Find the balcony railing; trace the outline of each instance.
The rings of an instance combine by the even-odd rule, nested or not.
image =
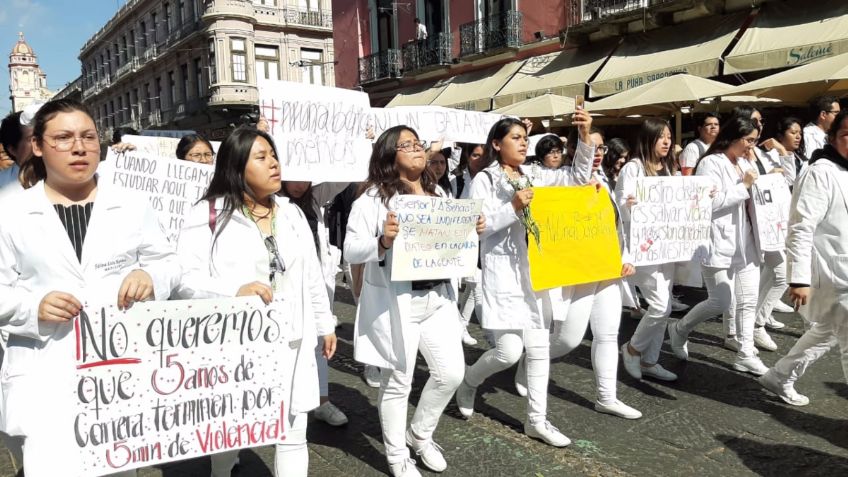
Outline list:
[[[394,49],[389,49],[359,59],[359,83],[365,83],[372,82],[384,79],[401,77],[401,54],[400,50]]]
[[[423,69],[431,66],[450,65],[452,58],[452,35],[449,33],[440,33],[437,35],[424,40],[413,41],[402,46],[403,66],[404,73],[408,73]]]
[[[156,59],[158,53],[158,49],[157,45],[153,44],[146,49],[141,57],[140,64],[145,64],[148,62]]]
[[[332,12],[328,10],[318,10],[302,9],[295,7],[286,7],[285,12],[286,23],[290,24],[313,27],[328,28],[332,28]]]
[[[116,76],[119,79],[127,74],[136,70],[139,66],[139,62],[137,58],[132,58],[122,66],[118,68]]]
[[[672,2],[680,0],[571,0],[571,10],[572,14],[571,23],[573,25],[586,22],[598,21],[604,18],[614,16],[635,12],[654,6]]]
[[[472,22],[460,25],[460,56],[481,54],[505,48],[517,48],[521,46],[522,20],[521,12],[511,10],[506,12],[494,15]]]

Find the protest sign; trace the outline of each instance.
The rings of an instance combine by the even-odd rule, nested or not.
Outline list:
[[[625,195],[633,195],[637,202],[630,209],[629,247],[632,263],[638,266],[697,260],[698,261],[706,255],[710,239],[712,212],[712,199],[709,192],[715,187],[711,178],[690,176],[678,177],[640,177],[635,180],[635,190],[625,191]]]
[[[366,93],[345,89],[282,81],[261,81],[259,85],[260,111],[268,121],[280,161],[283,180],[298,181],[344,182],[361,181],[367,178],[368,166],[372,149],[371,142],[366,136],[370,114],[370,102]]]
[[[292,331],[296,318],[284,301],[276,301],[266,306],[256,297],[209,300],[193,300],[138,303],[127,311],[120,311],[113,305],[87,304],[74,324],[76,376],[66,396],[73,401],[73,427],[62,430],[68,445],[76,449],[83,475],[101,475],[234,449],[279,443],[285,439],[288,423],[288,395],[297,349],[291,350],[288,342],[297,338]]]
[[[388,108],[371,108],[375,138],[391,127],[399,125],[405,125],[415,130],[421,139],[431,141],[442,139],[447,141],[485,144],[490,128],[504,116],[494,113],[462,110],[437,106],[400,106]]]
[[[753,200],[753,208],[755,219],[753,223],[756,236],[762,251],[784,251],[788,229],[788,218],[791,200],[791,192],[782,174],[765,174],[758,177],[751,189],[751,193]]]
[[[530,205],[532,216],[539,226],[541,247],[536,246],[531,236],[528,245],[531,281],[535,291],[564,286],[595,282],[620,277],[622,265],[614,209],[608,194],[604,191],[598,191],[595,186],[577,187],[533,187],[534,197]]]
[[[136,151],[117,153],[110,149],[105,160],[98,166],[99,181],[97,186],[103,189],[117,188],[127,193],[141,194],[149,200],[169,238],[173,242],[177,238],[185,216],[191,207],[205,194],[214,172],[214,166],[173,159],[164,158]]]
[[[131,144],[136,147],[136,152],[149,155],[165,158],[176,159],[176,150],[181,138],[177,138],[168,136],[151,136],[123,135],[121,139],[123,143]],[[209,141],[216,154],[220,146],[220,142],[216,141]]]
[[[482,208],[482,200],[465,200],[409,195],[400,195],[392,203],[390,208],[397,213],[400,229],[393,246],[391,281],[402,281],[458,278],[472,276],[477,265],[479,250],[479,242],[476,230],[476,224]]]

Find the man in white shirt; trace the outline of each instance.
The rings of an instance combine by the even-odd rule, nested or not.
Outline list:
[[[810,106],[813,119],[803,128],[804,146],[804,156],[810,159],[815,150],[823,148],[827,143],[827,133],[834,119],[840,113],[840,106],[838,100],[834,97],[826,96],[815,99]]]
[[[421,23],[419,18],[415,18],[414,21],[416,29],[416,40],[420,41],[428,39],[428,33],[426,27]]]
[[[719,133],[720,125],[719,119],[715,114],[707,113],[701,117],[700,122],[697,127],[699,137],[687,145],[679,156],[681,171],[683,175],[692,175],[693,172],[699,158],[702,157]]]

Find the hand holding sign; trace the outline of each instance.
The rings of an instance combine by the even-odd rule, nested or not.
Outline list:
[[[273,297],[273,290],[267,285],[257,281],[255,281],[250,283],[246,284],[239,288],[236,295],[238,297],[258,295],[266,305],[272,301]]]
[[[44,296],[39,305],[38,310],[38,317],[39,321],[64,323],[78,315],[82,307],[81,303],[73,295],[66,293],[57,291],[53,291]]]
[[[399,221],[396,213],[392,211],[389,211],[383,225],[383,235],[380,239],[380,244],[386,249],[391,248],[399,232]]]
[[[485,231],[486,225],[486,221],[485,217],[482,213],[478,218],[476,226],[476,230],[479,236],[481,234]]]
[[[153,282],[151,277],[145,270],[137,269],[131,272],[125,277],[119,290],[117,304],[118,308],[123,310],[127,309],[135,302],[147,300],[153,296],[154,288]]]
[[[744,172],[743,178],[743,182],[746,188],[750,189],[751,187],[757,179],[758,175],[752,168]]]

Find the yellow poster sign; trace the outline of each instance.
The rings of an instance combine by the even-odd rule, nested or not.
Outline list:
[[[595,282],[620,277],[622,265],[614,208],[607,192],[592,185],[579,187],[534,187],[534,197],[531,203],[531,213],[540,230],[540,247],[536,246],[531,236],[528,249],[532,285],[535,291],[564,286]]]

